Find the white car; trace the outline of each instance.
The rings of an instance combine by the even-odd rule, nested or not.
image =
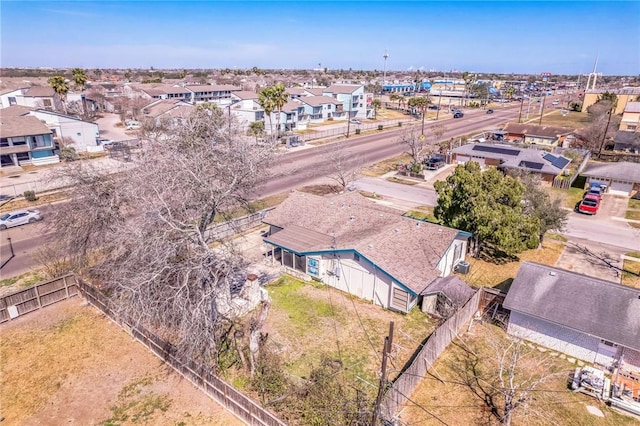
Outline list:
[[[28,223],[33,223],[42,219],[41,213],[37,210],[19,210],[3,214],[0,217],[0,230],[2,230],[13,227],[21,225]]]
[[[353,118],[349,120],[351,121],[350,122],[354,124],[362,124],[361,120]]]

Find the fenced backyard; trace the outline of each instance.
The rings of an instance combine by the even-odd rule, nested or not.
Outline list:
[[[433,364],[466,324],[470,321],[478,310],[483,296],[483,290],[479,289],[467,303],[435,330],[428,338],[422,347],[412,358],[409,364],[390,385],[383,398],[381,405],[382,417],[392,424],[392,420],[396,417],[402,406],[407,402],[411,395]]]
[[[114,310],[107,298],[97,290],[78,279],[78,290],[82,296],[116,323],[125,329],[137,340],[195,386],[236,415],[240,419],[250,425],[269,426],[285,426],[286,424],[255,402],[215,375],[208,366],[197,363],[192,360],[183,361],[177,357],[175,347],[170,343],[162,339],[138,325],[132,326]]]
[[[78,291],[76,280],[74,274],[70,274],[40,283],[32,287],[11,294],[0,298],[0,324],[44,307],[77,295]]]

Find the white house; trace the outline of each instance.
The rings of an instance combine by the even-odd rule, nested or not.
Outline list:
[[[511,311],[507,330],[509,334],[517,336],[584,361],[601,365],[610,368],[620,364],[623,369],[640,372],[640,289],[630,287],[561,269],[525,261],[521,266],[502,305]]]
[[[260,121],[264,121],[265,117],[264,109],[261,107],[258,101],[259,97],[257,93],[249,91],[236,91],[231,93],[231,104],[223,108],[225,109],[229,109],[230,113],[234,115],[242,125],[246,125],[253,122]],[[266,124],[265,129],[269,125]]]
[[[20,88],[18,89],[10,89],[0,92],[0,108],[7,108],[14,105],[22,105],[18,102],[18,98],[22,98],[23,93],[26,92],[27,88]]]
[[[340,102],[341,106],[334,114],[335,119],[366,118],[369,116],[367,100],[363,85],[334,84],[321,90],[324,96],[332,97]]]
[[[87,121],[71,116],[55,112],[38,109],[30,111],[30,115],[34,116],[43,122],[52,132],[53,138],[70,138],[73,142],[70,146],[74,148],[77,152],[84,152],[88,150],[88,147],[93,147],[97,146],[97,138],[99,138],[99,126],[95,123]]]
[[[304,106],[304,115],[308,118],[310,122],[322,122],[328,119],[333,119],[335,113],[338,105],[342,106],[342,104],[333,97],[323,96],[302,96],[296,99]]]
[[[398,211],[375,203],[356,192],[348,192],[330,198],[294,192],[278,207],[268,212],[263,221],[271,227],[264,241],[270,249],[267,254],[271,259],[295,273],[312,278],[385,308],[407,313],[421,301],[421,293],[437,278],[449,275],[457,264],[465,259],[469,234],[450,228],[420,221],[400,215]]]
[[[608,192],[613,195],[630,196],[640,191],[640,164],[631,162],[617,162],[613,163],[589,163],[580,174],[587,177],[588,183],[597,183],[608,186]]]

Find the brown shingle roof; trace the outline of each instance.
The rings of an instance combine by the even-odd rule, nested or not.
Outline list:
[[[0,117],[11,117],[28,115],[32,108],[20,105],[13,105],[6,108],[0,109]]]
[[[203,92],[226,91],[231,91],[235,92],[241,90],[241,88],[236,86],[230,85],[189,85],[185,87],[194,92]]]
[[[355,192],[349,192],[333,197],[323,197],[295,192],[275,209],[268,213],[263,222],[285,229],[270,236],[266,241],[303,253],[323,251],[331,251],[332,249],[355,250],[418,294],[441,273],[435,267],[458,234],[457,230],[404,217],[396,210],[377,204]],[[289,228],[287,233],[279,235]]]
[[[49,86],[34,86],[29,88],[23,96],[28,97],[52,97],[56,94],[53,88]]]
[[[171,100],[163,100],[157,101],[143,108],[143,112],[146,116],[156,118],[161,115],[179,108],[182,111],[186,112],[186,108],[193,109],[193,106],[182,101],[178,99],[173,99]]]
[[[12,137],[38,135],[49,134],[53,133],[47,126],[34,116],[16,116],[12,117],[0,117],[0,137],[5,138]]]

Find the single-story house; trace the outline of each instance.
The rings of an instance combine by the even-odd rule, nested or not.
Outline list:
[[[471,143],[452,149],[453,161],[459,163],[465,163],[468,161],[476,161],[483,167],[490,166],[494,166],[504,170],[512,169],[521,170],[540,175],[543,182],[550,185],[555,177],[564,173],[571,161],[570,159],[560,155],[552,154],[547,151],[504,144],[478,143]]]
[[[143,121],[149,120],[158,124],[164,119],[169,120],[170,124],[173,125],[178,123],[182,120],[190,115],[195,109],[193,105],[180,99],[164,99],[162,100],[158,100],[146,106],[141,109]]]
[[[634,131],[625,131],[621,130],[616,132],[614,139],[614,151],[624,151],[631,152],[636,154],[640,154],[640,132]]]
[[[33,116],[13,116],[5,117],[0,115],[0,162],[1,166],[41,165],[55,163],[59,163],[59,157],[54,153],[55,147],[51,130],[37,118]]]
[[[607,185],[609,193],[616,195],[627,196],[632,196],[640,190],[640,163],[626,162],[617,162],[613,163],[589,163],[580,174],[587,177],[587,185],[591,183],[597,183]]]
[[[531,262],[523,262],[505,298],[503,306],[511,311],[507,330],[509,334],[519,337],[584,361],[611,368],[622,363],[622,368],[632,371],[640,371],[640,289],[630,287],[565,270]]]
[[[377,204],[355,192],[348,192],[332,197],[323,197],[294,191],[282,204],[268,212],[263,221],[271,227],[263,240],[270,248],[266,254],[273,260],[297,274],[314,279],[385,308],[407,313],[421,301],[423,291],[438,278],[450,275],[455,265],[465,260],[470,234],[454,229],[405,217],[396,210]]]
[[[520,140],[526,144],[549,146],[557,146],[562,145],[563,139],[573,133],[572,129],[557,127],[515,123],[509,123],[502,129],[506,134],[506,139],[514,140]]]

